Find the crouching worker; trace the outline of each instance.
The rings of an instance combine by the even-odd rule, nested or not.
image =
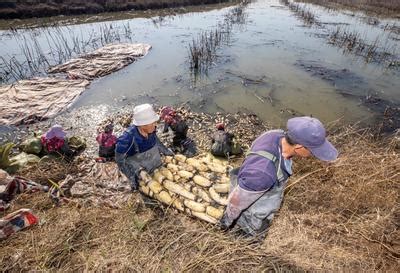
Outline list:
[[[214,134],[212,138],[211,154],[215,156],[225,157],[228,158],[231,156],[235,155],[242,154],[243,151],[238,143],[234,141],[234,135],[231,133],[225,131],[225,127],[223,123],[218,123],[216,126],[217,131]]]
[[[41,138],[41,142],[43,146],[46,153],[49,154],[66,156],[68,158],[72,158],[75,154],[75,152],[70,148],[68,144],[68,140],[66,136],[68,134],[63,130],[62,126],[56,124],[56,125],[52,126]]]
[[[168,149],[161,143],[156,134],[156,124],[160,117],[155,112],[150,104],[143,104],[135,107],[133,115],[133,126],[130,126],[117,140],[115,152],[115,159],[121,172],[125,174],[131,183],[132,190],[137,190],[139,186],[139,178],[147,180],[146,172],[150,174],[153,170],[162,165],[161,157],[160,153],[167,155],[173,155],[173,152]]]
[[[104,131],[100,133],[99,134],[96,138],[97,143],[98,141],[99,147],[99,158],[96,159],[97,162],[102,162],[111,161],[115,156],[115,147],[117,139],[115,135],[113,133],[113,124],[109,124],[104,127]]]
[[[197,151],[196,146],[192,139],[187,137],[187,133],[189,128],[186,122],[182,118],[181,116],[177,114],[173,108],[167,106],[161,109],[161,118],[164,122],[163,134],[164,133],[168,132],[169,128],[171,128],[173,135],[172,145],[173,145],[175,151],[183,154],[188,157],[192,157],[196,155]]]
[[[292,173],[292,158],[297,157],[308,157],[312,155],[321,160],[326,161],[332,161],[337,158],[338,152],[330,142],[326,140],[326,132],[321,122],[317,119],[309,117],[298,117],[287,120],[287,131],[279,130],[267,131],[256,139],[253,143],[249,152],[240,169],[235,169],[231,171],[231,185],[228,204],[220,223],[222,229],[227,229],[235,225],[246,235],[256,236],[262,239],[265,235],[268,228],[275,214],[280,208],[286,184],[289,177]]]

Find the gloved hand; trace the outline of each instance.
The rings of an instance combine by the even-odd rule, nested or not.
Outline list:
[[[223,217],[220,219],[219,224],[220,228],[225,231],[229,229],[232,226],[233,220],[229,219],[229,217],[224,213]]]
[[[138,190],[139,186],[139,184],[136,179],[132,180],[131,178],[131,191],[134,192]]]

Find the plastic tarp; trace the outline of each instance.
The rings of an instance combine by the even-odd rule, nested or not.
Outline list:
[[[36,78],[29,80],[23,80],[11,85],[0,86],[0,124],[11,125],[16,125],[24,123],[28,123],[43,119],[49,118],[59,113],[71,105],[75,100],[85,89],[90,82],[82,79],[76,80],[71,80],[56,78]]]
[[[67,80],[63,74],[62,77],[46,78],[36,78],[28,80],[23,80],[11,85],[0,86],[0,124],[9,125],[16,125],[30,123],[40,120],[52,117],[69,107],[84,90],[87,85],[95,78],[104,76],[120,69],[132,63],[138,58],[145,56],[152,47],[147,44],[137,44],[111,44],[57,66],[50,68],[48,73],[67,73]]]
[[[68,175],[60,184],[61,193],[54,189],[51,189],[53,200],[57,202],[67,202],[72,199],[76,201],[97,206],[105,206],[115,208],[121,208],[129,199],[131,195],[131,189],[129,180],[120,172],[115,162],[99,163],[90,161],[80,164],[80,169],[79,173]]]
[[[78,58],[73,59],[63,64],[53,67],[48,70],[49,73],[68,73],[68,77],[71,79],[86,79],[91,80],[95,78],[102,77],[120,69],[134,62],[138,58],[145,56],[151,48],[151,46],[147,44],[113,44],[105,46],[85,55],[83,55]]]

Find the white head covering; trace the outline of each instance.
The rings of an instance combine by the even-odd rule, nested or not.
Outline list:
[[[151,104],[143,104],[135,107],[134,106],[133,115],[133,119],[132,123],[136,126],[141,126],[150,124],[159,120],[159,116],[154,110]]]

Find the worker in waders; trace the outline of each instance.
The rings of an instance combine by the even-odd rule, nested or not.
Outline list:
[[[222,123],[217,123],[216,126],[217,131],[213,134],[211,142],[211,149],[210,151],[212,155],[216,156],[225,157],[229,159],[232,156],[242,154],[242,149],[239,144],[239,143],[236,142],[235,137],[232,133],[227,132],[225,129],[225,125]]]
[[[287,131],[279,130],[267,131],[256,139],[253,143],[241,167],[231,171],[230,175],[231,183],[228,205],[220,222],[221,228],[226,229],[236,226],[246,235],[264,237],[269,226],[275,214],[280,208],[283,197],[284,189],[288,179],[292,173],[292,158],[296,156],[301,157],[308,157],[312,155],[321,160],[326,161],[332,161],[337,158],[338,152],[330,142],[326,140],[326,132],[324,127],[318,119],[310,117],[297,117],[288,120],[287,125]]]
[[[167,148],[161,143],[156,134],[156,125],[159,117],[150,104],[143,104],[135,107],[133,115],[133,126],[130,126],[117,140],[115,151],[115,160],[122,173],[124,173],[130,181],[132,190],[137,190],[139,186],[139,178],[146,180],[150,178],[145,173],[151,173],[153,170],[162,165],[161,157],[160,153],[167,155],[173,155],[173,152]]]
[[[173,133],[172,145],[172,149],[173,149],[175,153],[179,153],[183,154],[188,157],[194,157],[197,153],[197,149],[194,141],[187,136],[189,128],[186,122],[172,107],[167,106],[162,108],[160,113],[161,115],[161,119],[164,123],[163,133],[167,133],[171,129]]]

